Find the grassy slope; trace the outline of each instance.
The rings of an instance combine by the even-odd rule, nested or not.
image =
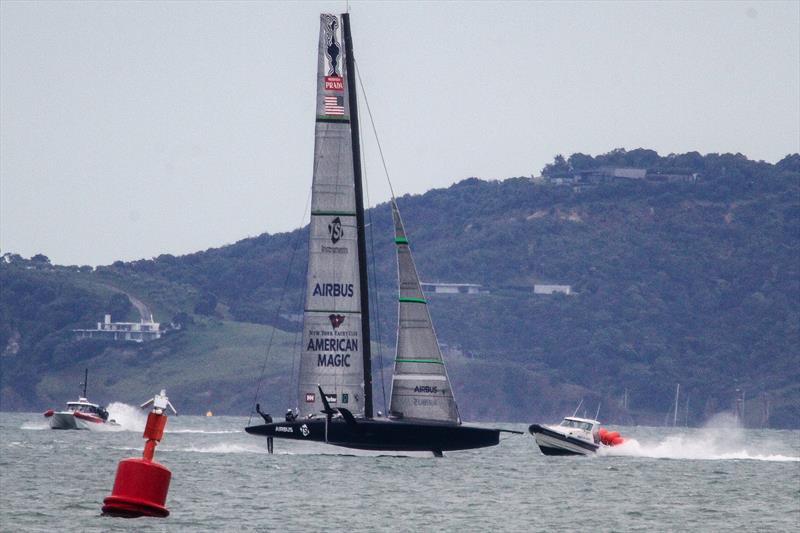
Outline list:
[[[185,331],[172,333],[159,341],[143,345],[110,346],[101,354],[85,362],[90,369],[90,397],[103,403],[118,401],[133,404],[140,403],[162,388],[166,388],[177,409],[189,413],[202,413],[208,409],[228,413],[243,413],[251,404],[272,329],[267,326],[226,321],[196,324]],[[264,402],[270,409],[279,410],[289,396],[294,335],[276,330],[272,353],[266,372],[263,388],[270,391],[269,398],[281,399],[281,405]],[[82,376],[83,362],[80,367],[57,373],[45,374],[37,386],[37,395],[48,405],[58,405],[76,395]]]
[[[111,269],[101,267],[93,275],[92,283],[99,285],[108,285],[129,293],[135,296],[148,306],[153,314],[156,322],[168,322],[178,313],[182,311],[191,311],[196,301],[197,295],[197,290],[189,285],[164,280],[160,277],[146,274],[130,273],[123,276]]]

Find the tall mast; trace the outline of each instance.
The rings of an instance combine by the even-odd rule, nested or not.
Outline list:
[[[83,398],[84,398],[88,397],[86,396],[88,377],[88,368],[86,368],[85,371],[85,375],[83,385]]]
[[[371,419],[373,415],[369,308],[369,290],[367,269],[365,223],[363,199],[359,128],[357,105],[357,90],[349,14],[345,12],[342,16],[345,48],[346,73],[349,97],[350,118],[356,207],[356,215],[360,288],[362,332],[362,347],[364,382],[364,416]]]

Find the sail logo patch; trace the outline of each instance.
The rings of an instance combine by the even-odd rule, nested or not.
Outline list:
[[[414,391],[414,392],[419,393],[423,393],[436,394],[438,391],[438,387],[434,386],[415,386]]]
[[[322,14],[323,24],[325,50],[328,67],[327,76],[332,76],[341,77],[341,73],[339,67],[339,59],[341,55],[341,50],[337,38],[339,23],[337,16],[329,14]]]
[[[343,96],[324,96],[324,115],[339,115],[343,116],[345,112]]]
[[[341,326],[345,319],[345,315],[334,314],[332,314],[328,317],[330,321],[333,328],[333,329],[337,329],[340,325]]]
[[[341,254],[348,254],[349,252],[348,248],[344,247],[339,247],[322,245],[321,248],[322,253]]]
[[[325,86],[324,85],[325,90],[336,91],[343,91],[343,79],[339,76],[325,76],[324,80]]]
[[[328,352],[341,351],[358,351],[359,347],[359,342],[357,339],[345,338],[314,338],[309,340],[307,347],[307,351],[323,351]]]
[[[332,243],[335,244],[342,238],[344,234],[341,221],[339,217],[335,217],[328,226],[329,235]]]
[[[305,398],[305,402],[310,403],[316,402],[315,401],[315,393],[306,393]]]
[[[318,354],[318,367],[350,367],[350,354]]]
[[[326,394],[325,396],[328,402],[331,403],[337,403],[337,395],[335,394]]]
[[[347,284],[341,283],[316,283],[312,294],[313,296],[332,297],[346,297],[351,298],[354,294],[354,285],[351,283]]]

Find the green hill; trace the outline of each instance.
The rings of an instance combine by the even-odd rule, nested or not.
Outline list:
[[[592,157],[581,154],[556,159],[543,170],[544,180],[520,178],[489,182],[469,178],[448,188],[398,199],[422,280],[481,284],[488,294],[429,294],[430,307],[464,419],[530,420],[570,413],[582,397],[592,413],[600,401],[604,421],[663,423],[672,403],[676,382],[688,395],[689,422],[700,423],[711,414],[732,407],[736,389],[745,390],[747,424],[800,428],[800,334],[800,156],[793,154],[775,165],[751,161],[738,154],[688,154],[663,156],[642,149]],[[2,286],[0,339],[3,409],[43,408],[72,395],[85,362],[93,368],[103,400],[139,401],[163,385],[187,412],[244,412],[249,410],[273,326],[279,328],[259,399],[275,413],[294,398],[292,369],[297,325],[290,317],[301,309],[307,227],[288,233],[262,236],[181,257],[168,256],[101,267],[93,272],[17,258],[0,264]],[[155,311],[157,321],[186,324],[158,341],[135,347],[72,340],[68,329],[92,325],[120,298],[108,287],[134,295]],[[378,286],[373,339],[382,343],[387,394],[396,317],[394,248],[388,204],[369,210],[373,282]],[[570,284],[573,294],[534,295],[533,284]],[[644,179],[609,178],[613,167],[647,169]],[[382,405],[379,368],[376,364],[376,399]],[[620,401],[627,389],[627,409]]]

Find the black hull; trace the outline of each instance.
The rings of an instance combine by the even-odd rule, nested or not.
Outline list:
[[[430,451],[436,453],[447,451],[472,449],[498,445],[500,430],[422,421],[415,421],[379,419],[356,419],[356,423],[347,421],[343,418],[336,418],[327,423],[324,417],[286,422],[281,422],[245,427],[247,433],[260,436],[327,443],[332,445],[364,450],[391,451]]]
[[[561,448],[556,448],[540,445],[539,446],[540,450],[543,455],[550,456],[566,456],[587,455],[574,452]]]

